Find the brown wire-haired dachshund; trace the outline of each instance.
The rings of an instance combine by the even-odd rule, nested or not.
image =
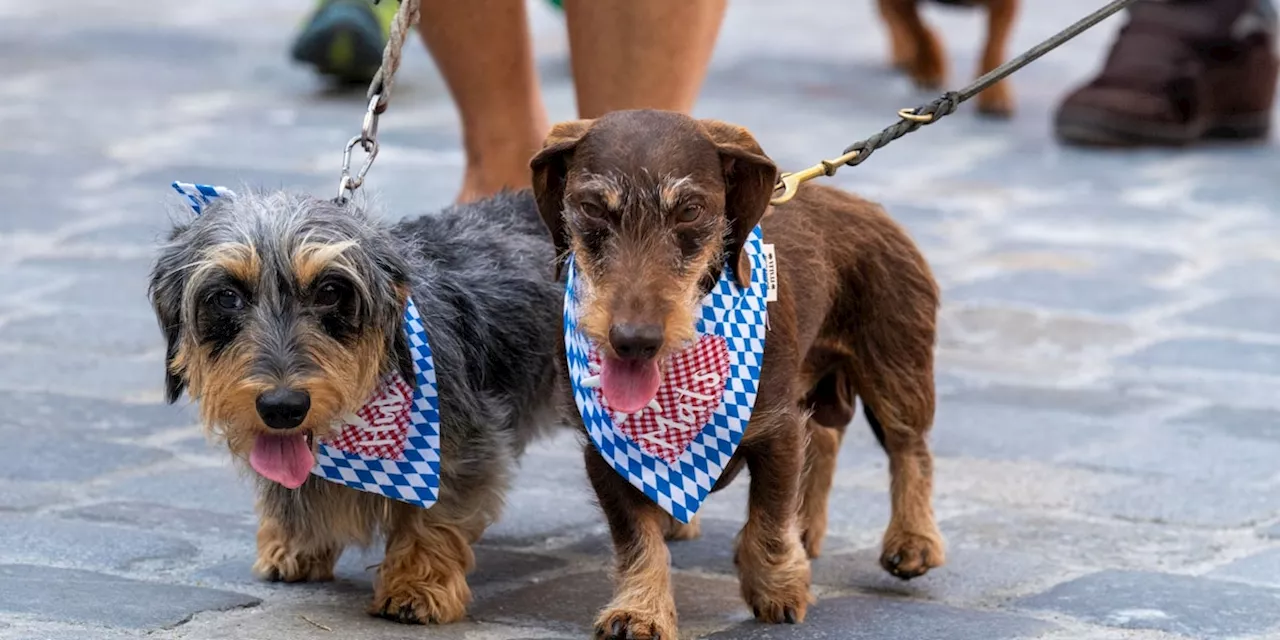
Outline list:
[[[889,29],[893,65],[903,68],[920,87],[932,90],[940,88],[946,80],[946,60],[939,37],[922,21],[919,11],[920,0],[879,0],[879,10]],[[1005,62],[1007,45],[1019,4],[1018,0],[933,0],[942,4],[966,6],[986,5],[988,13],[986,41],[979,67],[979,75],[985,74]],[[1005,79],[977,96],[978,110],[983,113],[996,116],[1007,116],[1013,114],[1014,102],[1009,82]]]
[[[743,596],[760,621],[801,622],[811,599],[809,558],[819,553],[825,532],[827,501],[843,431],[854,416],[857,396],[890,461],[892,513],[883,541],[882,566],[896,577],[912,578],[944,563],[944,545],[931,510],[932,460],[926,441],[934,413],[933,351],[939,292],[926,262],[907,234],[873,203],[832,188],[806,185],[788,205],[769,207],[778,170],[744,128],[663,111],[621,111],[593,120],[557,124],[532,162],[535,197],[560,254],[574,253],[576,286],[588,292],[579,311],[579,328],[619,373],[659,368],[693,339],[699,302],[728,264],[740,283],[751,281],[744,242],[759,222],[765,242],[776,246],[777,300],[768,304],[768,327],[758,396],[742,442],[715,488],[727,485],[744,463],[750,472],[749,512],[734,553]],[[618,585],[613,600],[595,622],[597,638],[676,638],[676,621],[665,538],[693,537],[698,523],[681,525],[611,468],[590,443],[584,453],[588,474],[610,527],[616,553]]]

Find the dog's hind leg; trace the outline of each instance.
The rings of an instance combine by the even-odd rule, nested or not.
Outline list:
[[[898,329],[899,337],[892,350],[871,349],[877,356],[863,358],[878,367],[866,372],[868,383],[860,386],[865,416],[888,455],[891,480],[891,519],[884,536],[881,563],[885,570],[898,578],[911,579],[945,563],[944,542],[935,522],[932,506],[933,459],[926,440],[933,419],[935,400],[932,373],[932,331]],[[863,332],[867,339],[873,339],[874,332]]]
[[[677,619],[670,581],[670,556],[664,538],[673,519],[612,469],[593,446],[587,445],[584,451],[587,472],[602,510],[608,522],[614,545],[617,581],[613,599],[596,618],[594,638],[604,640],[644,640],[677,638]]]
[[[811,566],[800,540],[797,514],[799,487],[804,465],[804,417],[794,406],[764,407],[758,402],[747,432],[756,434],[741,445],[750,475],[748,519],[739,535],[735,558],[739,574],[741,593],[759,621],[774,623],[797,623],[803,621],[810,599]]]
[[[925,261],[903,234],[886,235],[880,251],[870,253],[859,267],[859,281],[849,298],[857,317],[843,329],[844,341],[853,348],[854,357],[850,362],[854,376],[853,384],[863,402],[864,414],[889,457],[891,518],[884,536],[881,565],[891,574],[903,579],[911,579],[945,563],[944,543],[935,521],[932,506],[933,459],[926,440],[935,414],[934,351],[939,292]]]
[[[482,510],[452,508],[447,504],[439,503],[429,510],[398,502],[387,502],[387,538],[385,558],[379,567],[373,603],[368,611],[373,615],[399,622],[414,624],[440,624],[454,622],[463,618],[472,596],[466,577],[476,563],[471,544],[480,538],[489,520]]]
[[[886,571],[904,580],[917,577],[945,563],[945,552],[943,538],[935,522],[932,507],[932,457],[922,433],[911,428],[893,427],[884,428],[868,402],[864,407],[867,418],[883,430],[890,463],[892,514],[883,541],[880,563]]]

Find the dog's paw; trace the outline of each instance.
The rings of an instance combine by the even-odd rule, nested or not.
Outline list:
[[[664,536],[667,541],[678,541],[693,540],[701,537],[700,518],[696,514],[688,524],[682,523],[672,517],[668,516],[668,521]]]
[[[658,611],[643,613],[622,608],[611,608],[603,612],[597,619],[594,636],[595,640],[677,640],[677,631],[674,612],[665,614]]]
[[[379,586],[369,611],[371,615],[405,624],[446,624],[461,620],[465,615],[472,593],[463,578],[452,584],[394,581],[387,587]]]
[[[333,570],[337,554],[305,554],[292,552],[285,546],[275,545],[261,548],[252,569],[255,575],[264,581],[293,583],[302,582],[321,582],[334,580]]]
[[[742,596],[758,621],[775,624],[782,623],[795,624],[804,621],[808,605],[814,600],[810,591],[811,567],[807,554],[797,542],[787,545],[789,551],[780,556],[743,554],[746,547],[740,548],[737,560]]]
[[[1002,81],[984,91],[977,96],[977,108],[980,114],[990,117],[1003,119],[1011,117],[1014,110],[1014,101],[1011,90],[1007,81]]]
[[[773,624],[797,624],[803,621],[806,615],[808,606],[812,599],[809,589],[807,585],[794,585],[768,594],[756,593],[748,596],[748,603],[752,609],[755,619],[761,622]]]
[[[941,566],[945,563],[945,552],[940,533],[936,531],[929,535],[891,529],[886,533],[880,562],[881,566],[893,576],[907,580],[923,575],[933,568]]]

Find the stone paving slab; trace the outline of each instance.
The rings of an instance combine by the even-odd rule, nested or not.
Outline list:
[[[1056,611],[1097,623],[1124,628],[1161,630],[1197,638],[1237,637],[1280,627],[1280,591],[1188,576],[1139,572],[1105,571],[1059,585],[1051,590],[1022,600],[1022,606]]]
[[[717,640],[772,640],[776,639],[815,640],[870,640],[874,639],[931,640],[954,640],[970,638],[977,640],[1017,640],[1041,637],[1046,632],[1052,630],[1053,625],[1038,620],[1006,614],[957,609],[933,604],[884,598],[876,599],[855,596],[822,601],[811,610],[805,624],[795,627],[784,625],[767,626],[751,621],[709,636]]]
[[[889,517],[887,460],[859,416],[841,451],[824,556],[813,565],[818,603],[799,627],[757,626],[736,594],[731,542],[746,513],[746,476],[704,507],[704,539],[671,546],[683,628],[689,638],[1003,638],[1153,640],[1280,638],[1274,588],[1280,542],[1280,253],[1280,187],[1276,144],[1114,152],[1062,148],[1052,138],[1051,115],[1062,94],[1092,73],[1120,21],[1112,19],[1014,77],[1018,113],[1007,122],[978,119],[968,107],[827,181],[881,202],[918,240],[944,290],[938,344],[935,507],[948,545],[948,565],[902,584],[877,569],[878,546]],[[404,627],[364,615],[380,550],[347,552],[333,584],[276,586],[253,580],[253,489],[220,448],[205,441],[190,406],[162,404],[163,344],[144,294],[149,262],[180,202],[167,187],[175,179],[331,192],[344,142],[355,133],[365,104],[361,92],[336,91],[287,61],[287,43],[308,5],[294,0],[221,0],[215,3],[0,2],[0,276],[0,640],[119,638],[288,640],[330,637],[496,640],[580,638],[609,592],[607,534],[586,482],[577,441],[567,433],[533,446],[522,463],[502,520],[486,533],[479,551],[471,619],[438,630]],[[885,65],[887,43],[873,2],[734,0],[695,114],[744,124],[784,170],[806,166],[891,123],[897,110],[931,99]],[[367,188],[388,220],[433,210],[453,200],[463,167],[456,113],[424,50],[411,44],[381,134],[383,147]],[[575,116],[563,19],[537,0],[530,4],[539,71],[552,120]],[[951,87],[967,79],[981,48],[982,14],[924,5],[947,45]],[[1024,49],[1079,17],[1080,3],[1025,0],[1010,50]]]
[[[143,563],[154,565],[170,565],[190,558],[197,553],[198,548],[186,541],[160,532],[151,532],[77,521],[19,515],[0,515],[0,558],[7,562],[65,565],[125,570]]]
[[[73,621],[97,626],[151,630],[179,625],[200,611],[221,611],[257,605],[260,600],[242,594],[176,585],[144,582],[77,570],[28,565],[0,565],[0,610],[63,621]]]

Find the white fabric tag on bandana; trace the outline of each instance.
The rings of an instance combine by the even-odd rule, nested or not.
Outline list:
[[[405,329],[414,363],[415,378],[412,385],[397,373],[387,374],[365,406],[343,418],[342,425],[330,439],[320,442],[312,474],[333,482],[427,508],[437,501],[440,482],[440,424],[438,386],[434,363],[425,328],[413,300],[409,299],[404,317]],[[236,197],[233,192],[222,187],[175,182],[172,187],[188,199],[196,215],[216,197]]]
[[[762,244],[762,250],[767,273],[767,287],[766,302],[773,302],[777,301],[777,295],[778,281],[776,252],[773,244]]]
[[[569,256],[564,312],[566,356],[574,397],[590,438],[604,459],[621,475],[680,522],[689,523],[731,459],[750,420],[757,393],[765,343],[768,281],[760,226],[754,228],[745,247],[752,265],[750,286],[744,290],[734,282],[730,268],[725,269],[712,291],[704,298],[697,326],[698,341],[666,360],[663,379],[653,403],[633,415],[611,411],[599,385],[600,357],[588,339],[578,330],[578,302],[573,256]]]

